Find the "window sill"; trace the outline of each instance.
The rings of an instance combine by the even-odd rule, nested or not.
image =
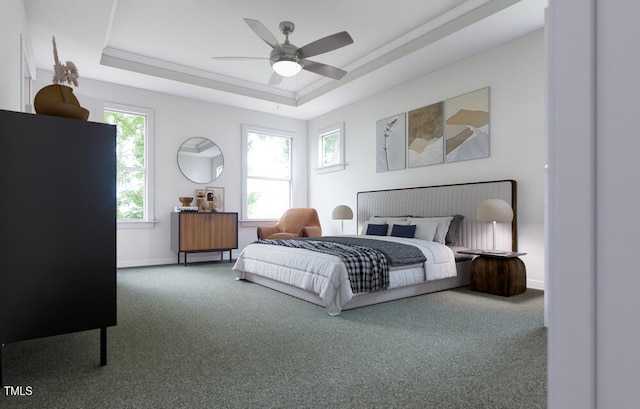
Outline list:
[[[154,228],[157,221],[117,221],[117,229],[150,229]]]
[[[274,220],[241,220],[240,223],[242,227],[263,227],[272,226],[279,221],[276,219]]]
[[[338,164],[316,168],[316,172],[319,174],[341,171],[345,169],[346,167],[346,163],[341,163],[339,164]]]

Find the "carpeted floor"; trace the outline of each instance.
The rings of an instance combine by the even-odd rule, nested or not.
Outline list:
[[[346,311],[335,317],[328,316],[323,308],[248,282],[234,281],[228,263],[122,269],[118,271],[118,326],[109,328],[109,365],[99,368],[99,330],[65,335],[5,345],[4,384],[31,388],[31,396],[8,396],[0,392],[0,408],[492,408],[546,408],[546,330],[543,326],[543,292],[535,290],[507,298],[478,293],[463,288]]]

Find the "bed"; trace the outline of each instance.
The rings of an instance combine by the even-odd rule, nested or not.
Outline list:
[[[492,247],[493,227],[488,223],[480,223],[475,220],[475,210],[482,201],[495,198],[504,200],[514,208],[514,222],[498,224],[497,247],[506,250],[517,251],[517,190],[515,180],[499,180],[434,186],[359,192],[357,196],[357,236],[322,237],[320,241],[309,239],[294,243],[266,242],[250,244],[242,250],[232,270],[235,278],[256,283],[324,307],[329,315],[337,315],[345,310],[468,285],[471,256],[460,254],[458,250]],[[370,243],[370,253],[391,255],[407,249],[415,258],[418,252],[424,254],[424,260],[408,258],[399,264],[386,261],[385,277],[389,281],[371,291],[356,286],[350,257],[364,257],[341,254],[355,251],[348,247],[363,249]],[[411,229],[415,235],[404,234]]]

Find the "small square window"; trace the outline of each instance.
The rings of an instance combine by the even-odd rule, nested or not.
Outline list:
[[[345,166],[344,159],[344,124],[343,123],[323,129],[319,131],[319,164],[317,171],[321,173],[344,170]]]

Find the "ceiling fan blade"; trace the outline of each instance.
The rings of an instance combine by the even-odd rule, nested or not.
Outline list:
[[[343,78],[347,73],[347,72],[343,70],[329,65],[308,60],[303,60],[303,69],[321,75],[334,79],[339,80]]]
[[[278,74],[275,72],[273,72],[268,82],[268,85],[279,85],[282,81],[283,77]]]
[[[244,18],[244,20],[249,27],[264,41],[273,48],[280,52],[284,53],[284,51],[276,38],[259,20]]]
[[[349,34],[345,31],[344,31],[320,39],[312,42],[298,49],[295,53],[301,58],[305,58],[310,57],[331,51],[353,43],[353,40]]]

